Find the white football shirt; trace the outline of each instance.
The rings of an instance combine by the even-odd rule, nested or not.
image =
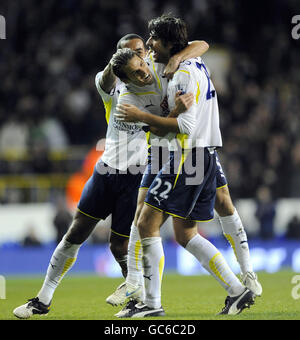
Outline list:
[[[144,111],[161,115],[168,115],[161,106],[162,101],[167,94],[167,79],[163,77],[164,64],[154,63],[152,57],[145,59],[155,80],[153,84],[145,87],[138,87],[132,84],[126,85],[118,79],[115,87],[109,95],[100,87],[99,82],[104,71],[98,73],[95,80],[96,86],[105,106],[107,124],[108,124],[106,136],[105,149],[101,158],[103,162],[115,169],[124,170],[133,165],[141,165],[146,164],[147,156],[147,141],[146,134],[142,128],[146,124],[140,123],[131,123],[123,122],[115,118],[114,113],[117,113],[116,108],[117,103],[123,103],[132,104]],[[96,166],[96,170],[99,163],[99,161]]]
[[[187,60],[181,63],[173,78],[169,83],[168,88],[168,104],[171,111],[175,105],[175,95],[178,90],[184,93],[190,92],[194,94],[194,103],[190,109],[179,115],[177,119],[180,132],[176,137],[180,140],[186,140],[185,148],[200,147],[218,147],[222,146],[222,140],[219,125],[219,111],[216,91],[210,78],[209,72],[202,59],[200,57]]]

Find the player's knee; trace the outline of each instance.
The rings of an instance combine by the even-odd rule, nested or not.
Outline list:
[[[148,215],[146,214],[141,214],[138,220],[137,225],[139,232],[141,238],[152,237],[157,235],[154,232],[153,234],[153,230],[151,227],[150,219]]]
[[[143,202],[139,202],[137,205],[136,212],[135,211],[135,216],[134,220],[136,226],[137,225],[139,218],[140,217],[143,206]]]
[[[178,244],[185,248],[188,243],[192,238],[198,234],[197,222],[193,221],[190,220],[190,221],[179,218],[173,218],[173,226],[175,239]]]
[[[163,223],[165,219],[165,218],[162,212],[156,210],[144,204],[139,218],[137,224],[137,225],[141,239],[149,237],[159,237],[160,235],[160,228]]]
[[[146,195],[147,191],[143,189],[144,190],[140,190],[139,192],[137,204],[134,220],[135,225],[137,226],[138,221],[141,214],[141,212],[144,206],[144,202]]]
[[[93,230],[95,226],[97,223],[97,221],[90,218],[82,214],[76,213],[74,217],[70,227],[67,232],[65,236],[65,239],[69,242],[73,244],[81,244],[86,240]]]
[[[147,229],[147,218],[146,218],[142,215],[140,215],[138,219],[137,225],[140,235],[144,235],[146,233]]]
[[[235,208],[233,204],[229,193],[228,190],[218,189],[217,192],[215,206],[215,208],[219,216],[223,217],[233,215]]]
[[[188,242],[188,240],[184,237],[181,235],[175,235],[175,239],[177,243],[181,246],[185,248]]]
[[[185,248],[186,246],[192,238],[198,234],[197,230],[194,228],[192,229],[183,229],[183,230],[179,232],[177,231],[175,234],[175,239],[178,244]]]

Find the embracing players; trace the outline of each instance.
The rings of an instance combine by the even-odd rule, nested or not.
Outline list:
[[[261,294],[261,287],[252,271],[246,271],[245,276],[252,283],[244,283],[257,289],[256,295],[252,292],[256,289],[245,288],[230,270],[222,256],[215,247],[197,233],[196,222],[211,219],[213,214],[216,186],[216,172],[223,175],[219,164],[218,169],[215,148],[221,145],[221,141],[216,93],[205,65],[201,59],[188,60],[181,65],[168,87],[169,105],[171,109],[174,105],[175,94],[179,89],[183,92],[191,92],[195,94],[195,105],[186,113],[181,114],[178,118],[167,118],[150,115],[130,105],[118,105],[119,113],[118,117],[127,121],[141,121],[164,132],[175,132],[180,142],[180,159],[179,168],[184,171],[179,176],[179,171],[175,171],[174,153],[170,155],[169,163],[165,164],[150,186],[140,217],[137,223],[141,239],[136,241],[136,246],[139,241],[143,251],[143,265],[146,289],[145,304],[136,304],[134,308],[127,308],[116,316],[124,317],[133,316],[137,317],[163,315],[164,312],[160,304],[160,289],[164,259],[159,230],[168,215],[173,215],[174,230],[177,241],[195,256],[200,262],[221,284],[229,292],[222,314],[236,314],[246,307],[253,303],[254,296]],[[184,46],[187,42],[185,25],[180,19],[168,16],[163,16],[151,21],[149,25],[150,36],[148,43],[154,52],[153,56],[156,61],[166,63],[178,45]],[[237,216],[234,206],[229,218],[232,225],[229,236],[232,246],[242,248],[242,260],[245,264],[249,260],[249,253],[246,236],[241,223]],[[203,181],[192,185],[186,185],[188,176],[185,167],[188,163],[188,158],[192,159],[202,152],[204,161],[196,164],[196,168],[203,168]],[[122,51],[115,57],[113,70],[117,73],[123,72],[123,77],[134,74],[135,70],[134,65],[130,63],[130,58],[124,58],[127,53]],[[132,290],[125,295],[134,297],[138,289]],[[241,251],[237,260],[241,261]],[[131,256],[129,247],[129,261]],[[128,286],[133,286],[131,281]],[[249,270],[251,265],[247,263]]]
[[[123,276],[127,276],[127,263],[126,259],[128,239],[130,232],[130,227],[135,213],[138,190],[143,172],[142,167],[146,163],[147,153],[147,139],[141,123],[127,123],[116,120],[114,115],[121,87],[125,86],[111,72],[111,64],[96,76],[96,86],[103,100],[106,112],[106,117],[108,125],[106,137],[105,152],[97,163],[93,174],[84,187],[73,221],[68,231],[54,251],[50,261],[44,282],[36,297],[30,299],[27,303],[16,308],[13,312],[16,317],[26,319],[35,314],[44,315],[49,312],[54,293],[63,278],[75,263],[80,247],[90,235],[100,219],[104,219],[112,213],[112,230],[110,242],[112,252],[122,269]],[[123,37],[117,46],[121,48],[126,46],[131,48],[143,58],[147,53],[142,39],[136,35]],[[200,43],[200,53],[198,43],[187,46],[186,50],[177,55],[178,63],[183,58],[200,55],[207,49],[207,44]],[[139,78],[139,86],[151,86],[157,76],[157,67],[153,61],[149,60],[150,71]],[[160,92],[155,98],[157,104],[163,102],[164,92]],[[160,72],[161,84],[165,81],[165,92],[167,80]],[[179,110],[183,108],[179,98],[178,103]]]

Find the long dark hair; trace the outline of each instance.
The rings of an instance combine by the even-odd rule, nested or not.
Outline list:
[[[186,23],[180,18],[175,17],[170,14],[164,14],[161,16],[153,19],[149,21],[148,26],[149,34],[155,38],[161,40],[165,47],[170,42],[173,46],[170,52],[171,56],[177,53],[183,49],[188,45],[188,36]]]

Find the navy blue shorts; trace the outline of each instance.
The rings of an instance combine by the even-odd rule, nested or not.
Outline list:
[[[145,170],[141,181],[140,188],[143,189],[149,189],[156,176],[159,172],[163,166],[163,164],[167,163],[169,160],[169,152],[168,148],[156,147],[151,146],[148,151],[148,163]]]
[[[212,219],[214,215],[214,208],[216,192],[216,157],[215,153],[210,153],[207,149],[195,148],[186,156],[185,162],[179,164],[180,171],[178,171],[178,158],[175,153],[171,153],[169,161],[161,169],[150,186],[144,203],[150,206],[173,216],[187,219],[195,221],[207,221]],[[188,180],[195,180],[195,172],[193,175],[189,169],[189,163],[195,169],[203,169],[200,175],[201,180],[197,181],[192,184],[188,184]]]
[[[147,166],[143,175],[142,180],[140,186],[141,189],[149,189],[157,174],[162,167],[164,163],[161,157],[158,161],[155,157],[155,160],[151,155],[151,148],[149,151],[148,162]],[[217,151],[215,151],[216,159],[216,188],[218,189],[223,187],[227,185],[228,183],[225,174],[223,170],[218,156]],[[150,164],[154,162],[152,161],[157,161],[159,165],[158,166],[158,171],[156,165],[154,170],[154,167]]]
[[[95,168],[93,174],[86,183],[82,192],[80,200],[78,204],[78,210],[82,213],[90,217],[98,220],[105,219],[112,213],[112,224],[111,228],[112,232],[120,236],[129,237],[132,222],[134,218],[137,202],[138,189],[141,181],[142,174],[124,174],[114,169],[111,171],[100,175]],[[105,166],[108,170],[109,167],[100,161],[102,166]]]
[[[216,158],[217,169],[216,172],[216,188],[218,189],[223,187],[227,185],[227,180],[221,165],[217,152],[215,150]]]

